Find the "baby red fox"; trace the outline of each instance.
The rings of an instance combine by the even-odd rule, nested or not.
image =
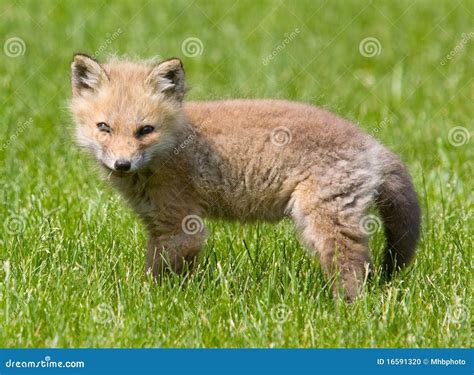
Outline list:
[[[77,125],[76,132],[78,143],[94,155],[113,183],[143,220],[149,233],[146,269],[157,275],[169,268],[177,272],[192,266],[206,238],[203,218],[221,218],[246,222],[258,220],[277,221],[287,215],[292,218],[303,240],[312,253],[318,254],[323,270],[329,275],[336,275],[335,292],[341,291],[349,301],[358,295],[370,268],[368,245],[371,220],[379,220],[365,211],[373,204],[377,206],[384,223],[387,242],[384,267],[388,275],[412,259],[419,235],[420,215],[418,200],[409,175],[399,158],[353,124],[326,111],[309,105],[280,100],[234,100],[182,103],[186,87],[182,62],[176,58],[156,63],[137,62],[114,60],[101,64],[84,54],[76,54],[72,63],[72,91],[71,110]]]

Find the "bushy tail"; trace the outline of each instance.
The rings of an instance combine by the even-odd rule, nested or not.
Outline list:
[[[405,167],[401,161],[397,156],[390,154],[386,163],[385,178],[379,189],[378,199],[376,203],[379,209],[385,228],[385,233],[387,242],[384,261],[384,269],[388,278],[391,277],[394,271],[408,264],[412,259],[415,253],[415,249],[420,233],[420,224],[421,214],[418,199],[409,175]]]

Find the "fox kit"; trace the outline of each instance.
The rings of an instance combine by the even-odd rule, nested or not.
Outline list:
[[[290,216],[310,252],[318,255],[323,269],[328,275],[337,275],[335,293],[342,292],[348,300],[353,300],[358,294],[370,268],[368,245],[370,225],[367,220],[379,220],[366,212],[371,205],[377,205],[384,224],[387,243],[383,268],[389,274],[412,260],[419,235],[420,215],[418,200],[409,175],[399,158],[353,124],[326,111],[309,105],[280,100],[233,100],[184,103],[185,81],[182,63],[176,58],[156,63],[137,62],[114,60],[101,64],[86,55],[75,54],[72,64],[72,90],[71,111],[75,120],[78,143],[94,155],[110,180],[143,220],[149,234],[146,269],[157,276],[167,268],[179,273],[193,264],[207,236],[203,218],[221,218],[246,222],[258,220],[274,221]]]

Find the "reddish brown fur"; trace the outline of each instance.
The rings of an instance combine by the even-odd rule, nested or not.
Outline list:
[[[369,266],[368,235],[360,225],[369,207],[374,201],[379,205],[386,227],[388,246],[386,265],[388,271],[410,262],[419,233],[419,206],[409,176],[398,158],[354,125],[326,111],[309,105],[278,100],[240,100],[182,103],[184,91],[184,75],[180,61],[173,59],[157,65],[116,61],[102,65],[80,54],[73,62],[73,96],[71,107],[76,123],[79,143],[93,152],[108,173],[108,178],[120,191],[144,221],[149,233],[147,268],[155,274],[162,272],[165,260],[175,272],[180,272],[186,263],[192,264],[206,238],[206,231],[201,219],[206,217],[245,221],[261,220],[276,221],[287,215],[292,217],[305,243],[320,259],[323,268],[329,275],[338,270],[347,299],[353,300],[359,292]],[[114,171],[114,160],[126,158],[132,161],[132,170],[125,174]],[[157,130],[142,139],[133,136],[135,129],[141,124],[152,124]],[[112,133],[104,136],[95,125],[103,120],[112,126]],[[186,228],[188,222],[198,225],[197,230]]]

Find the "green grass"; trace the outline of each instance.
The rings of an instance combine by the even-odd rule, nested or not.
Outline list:
[[[22,56],[10,57],[0,49],[0,221],[0,346],[5,347],[361,347],[465,347],[471,345],[470,313],[474,204],[472,177],[474,152],[472,139],[457,147],[449,139],[449,131],[459,125],[472,135],[474,113],[473,50],[473,1],[396,1],[374,2],[330,1],[290,1],[190,2],[180,1],[60,2],[38,1],[1,1],[0,35],[2,43],[15,36],[22,39],[26,47]],[[98,52],[99,59],[111,53],[147,58],[154,55],[183,57],[190,89],[188,99],[243,97],[270,97],[306,101],[327,108],[355,122],[402,156],[411,171],[423,207],[423,233],[414,264],[387,285],[378,284],[379,270],[363,297],[353,304],[336,303],[319,266],[298,243],[291,223],[245,225],[210,222],[211,234],[197,271],[186,278],[170,276],[157,286],[143,274],[145,237],[143,225],[111,188],[99,179],[93,164],[73,145],[67,102],[70,95],[69,65],[73,51]],[[182,42],[189,37],[198,37],[204,46],[200,57],[185,57],[181,49]],[[368,37],[377,38],[382,48],[376,57],[363,57],[359,51],[359,42]],[[379,265],[384,237],[378,232],[371,242],[374,257]],[[294,31],[295,35],[266,66],[261,62]],[[442,63],[444,57],[456,49],[453,58]]]

